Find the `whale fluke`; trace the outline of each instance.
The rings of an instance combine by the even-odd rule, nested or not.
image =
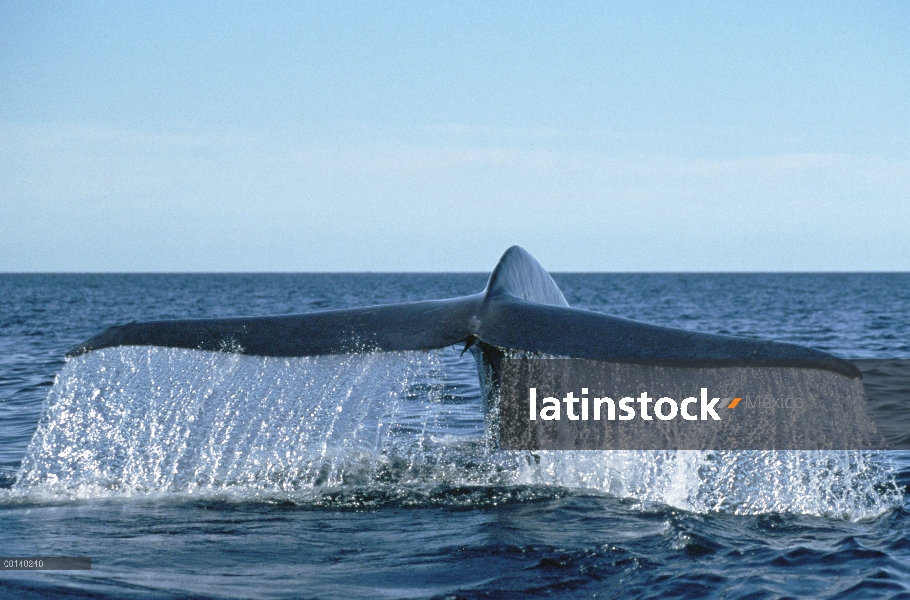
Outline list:
[[[852,378],[862,377],[854,364],[827,353],[793,344],[717,335],[664,327],[570,307],[556,283],[531,255],[516,245],[506,251],[491,275],[484,292],[459,298],[275,316],[135,322],[114,326],[80,344],[66,354],[71,357],[104,348],[118,346],[157,346],[232,352],[265,356],[305,356],[359,352],[434,349],[465,343],[487,362],[507,349],[565,357],[645,364],[672,364],[678,366],[788,366],[830,370]]]

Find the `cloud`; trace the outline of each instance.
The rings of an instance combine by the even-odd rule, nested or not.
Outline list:
[[[910,268],[906,242],[900,242],[894,223],[907,220],[910,161],[889,156],[807,152],[728,157],[708,157],[616,151],[609,134],[474,128],[451,126],[404,131],[350,127],[330,132],[314,132],[292,126],[273,133],[223,132],[149,133],[114,129],[0,124],[0,158],[5,166],[0,185],[2,270],[61,269],[215,270],[485,269],[491,250],[464,251],[465,236],[485,240],[495,253],[512,243],[539,244],[538,252],[562,269],[627,270]],[[680,230],[705,238],[725,231],[748,243],[747,258],[680,248],[670,241]],[[868,252],[858,260],[842,251],[853,244],[835,238],[849,234],[860,241],[887,240],[892,249]],[[647,247],[621,246],[608,257],[597,250],[603,238],[652,239]],[[81,258],[59,252],[63,247],[83,249]],[[402,255],[404,245],[417,245],[423,252]]]

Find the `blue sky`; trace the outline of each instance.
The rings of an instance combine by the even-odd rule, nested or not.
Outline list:
[[[634,2],[325,2],[260,3],[0,2],[0,271],[488,271],[508,245],[521,244],[553,271],[693,271],[910,270],[910,5],[904,2]]]

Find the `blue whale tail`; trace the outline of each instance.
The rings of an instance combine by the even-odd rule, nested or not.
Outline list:
[[[792,344],[712,334],[669,328],[570,307],[558,285],[530,254],[516,245],[505,251],[482,292],[465,297],[289,315],[137,322],[114,326],[76,346],[66,355],[72,357],[110,346],[156,346],[233,352],[264,356],[308,356],[384,350],[395,351],[442,348],[462,343],[471,348],[482,365],[493,366],[507,349],[556,356],[641,364],[671,364],[677,366],[786,366],[830,370],[854,379],[861,377],[854,364],[824,352]]]

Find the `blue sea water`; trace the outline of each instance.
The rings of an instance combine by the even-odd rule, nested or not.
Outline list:
[[[135,320],[287,313],[465,295],[483,289],[484,274],[57,275],[0,275],[0,554],[11,556],[91,556],[92,571],[0,572],[0,596],[14,598],[80,597],[219,598],[492,598],[499,597],[716,598],[910,598],[910,526],[906,490],[910,480],[910,453],[899,450],[867,454],[642,452],[525,454],[497,452],[487,438],[475,365],[460,349],[297,359],[273,359],[167,349],[111,349],[64,361],[65,351],[109,325]],[[555,274],[571,305],[674,327],[795,342],[859,360],[876,401],[887,402],[898,435],[910,410],[910,378],[900,359],[910,358],[910,274]],[[725,475],[731,462],[751,477],[732,479]]]

